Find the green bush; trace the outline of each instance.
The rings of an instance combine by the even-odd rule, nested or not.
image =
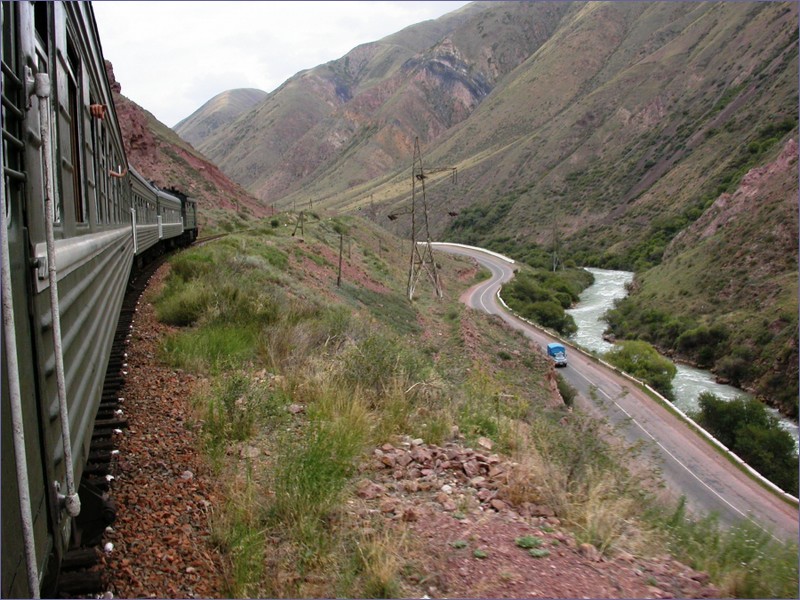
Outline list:
[[[186,281],[190,281],[212,272],[215,270],[215,254],[212,250],[205,248],[194,248],[174,256],[170,261],[170,278],[174,277]]]
[[[577,395],[577,390],[569,384],[563,376],[559,372],[557,375],[557,384],[559,392],[566,406],[571,407],[574,405],[574,400]]]
[[[218,373],[223,370],[242,367],[254,358],[258,332],[246,324],[241,325],[210,324],[202,329],[182,331],[167,338],[164,344],[164,351],[168,361],[175,366],[201,372]]]
[[[170,282],[162,295],[155,303],[156,315],[159,321],[171,325],[182,327],[194,324],[203,314],[209,302],[210,294],[206,287],[194,280],[188,282],[174,277]]]
[[[336,506],[347,483],[356,470],[356,460],[363,451],[369,435],[369,422],[363,406],[352,395],[332,397],[323,390],[320,402],[326,407],[335,409],[316,415],[310,415],[312,420],[299,437],[295,431],[288,432],[282,441],[279,454],[276,458],[274,476],[274,497],[271,509],[273,518],[301,530],[300,535],[304,542],[311,543],[314,538],[322,537],[325,515]]]
[[[643,341],[624,341],[619,343],[605,355],[606,360],[623,371],[646,382],[670,400],[674,400],[674,393],[672,387],[672,381],[677,371],[676,367],[669,359],[662,357],[652,345]]]
[[[563,310],[576,300],[581,290],[580,285],[554,274],[545,272],[538,272],[533,274],[529,273],[520,274],[503,288],[503,297],[510,307],[523,316],[543,326],[554,329],[563,335],[569,335],[575,332],[577,328],[572,317]]]
[[[684,332],[677,338],[676,343],[677,347],[683,354],[695,359],[701,367],[707,367],[712,366],[717,353],[717,347],[728,338],[728,333],[726,329],[720,325],[709,327],[703,325]]]

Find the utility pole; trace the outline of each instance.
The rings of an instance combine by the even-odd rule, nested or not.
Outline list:
[[[427,274],[433,284],[437,297],[442,298],[443,294],[435,260],[433,256],[428,223],[428,214],[425,185],[425,181],[429,173],[445,171],[451,171],[454,183],[457,171],[455,167],[446,167],[430,169],[427,174],[423,168],[418,136],[415,140],[412,168],[412,193],[411,204],[412,232],[412,250],[410,260],[407,293],[409,300],[413,300],[416,286],[423,271]],[[422,209],[419,226],[417,220],[418,203]]]
[[[552,268],[553,272],[557,271],[560,264],[559,249],[560,243],[557,216],[557,212],[555,209],[553,212],[553,239]]]
[[[340,233],[339,261],[338,266],[337,287],[341,287],[341,279],[342,265],[343,243],[343,234]]]

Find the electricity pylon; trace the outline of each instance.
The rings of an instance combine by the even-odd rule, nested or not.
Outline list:
[[[415,142],[412,169],[412,186],[411,209],[412,229],[411,233],[412,245],[408,280],[407,293],[409,300],[413,300],[416,286],[423,271],[427,274],[433,284],[437,297],[442,298],[443,294],[435,260],[433,258],[431,242],[428,224],[428,213],[425,186],[425,180],[430,173],[446,171],[451,171],[454,183],[458,169],[451,167],[436,168],[424,171],[422,161],[418,138],[415,138]],[[421,209],[421,216],[419,226],[417,222],[418,203]]]

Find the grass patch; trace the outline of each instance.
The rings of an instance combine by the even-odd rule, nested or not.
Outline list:
[[[798,547],[796,542],[781,542],[750,521],[744,519],[737,525],[727,529],[722,528],[714,515],[698,519],[691,519],[686,516],[685,503],[683,499],[669,516],[656,518],[656,522],[668,533],[668,549],[676,556],[680,556],[693,568],[707,572],[718,587],[723,597],[752,598],[796,598],[798,587]]]
[[[270,508],[271,519],[295,529],[303,543],[312,546],[320,536],[320,530],[325,528],[325,517],[337,504],[355,468],[355,462],[364,450],[370,435],[371,423],[366,403],[359,398],[338,390],[326,390],[320,393],[317,403],[309,409],[312,420],[300,435],[295,432],[288,432],[281,441],[276,462],[274,481],[274,499]]]
[[[254,359],[257,339],[257,331],[250,327],[241,325],[213,324],[201,329],[183,331],[168,337],[164,344],[163,351],[167,362],[173,366],[197,372],[216,374],[233,369],[241,368]]]
[[[248,472],[243,482],[232,485],[228,489],[223,510],[214,513],[212,520],[212,538],[227,557],[228,563],[226,574],[227,591],[232,598],[262,597],[262,585],[265,569],[265,555],[267,544],[263,531],[263,511],[259,502],[258,489]]]
[[[365,307],[381,322],[387,325],[400,334],[415,334],[421,332],[421,327],[417,321],[417,314],[413,306],[408,300],[405,295],[397,292],[381,293],[364,288],[358,288],[344,281],[341,288],[346,297],[351,298]]]
[[[519,547],[525,549],[530,549],[537,548],[543,544],[542,539],[535,536],[531,536],[529,535],[516,538],[514,543]]]

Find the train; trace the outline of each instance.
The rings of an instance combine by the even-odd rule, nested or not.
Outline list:
[[[192,243],[198,235],[197,202],[178,191],[155,186],[128,164],[92,6],[87,2],[3,2],[2,7],[2,269],[2,434],[2,598],[38,597],[55,593],[64,556],[81,541],[83,523],[91,522],[104,507],[96,501],[97,492],[82,481],[120,308],[131,275],[159,253]]]

